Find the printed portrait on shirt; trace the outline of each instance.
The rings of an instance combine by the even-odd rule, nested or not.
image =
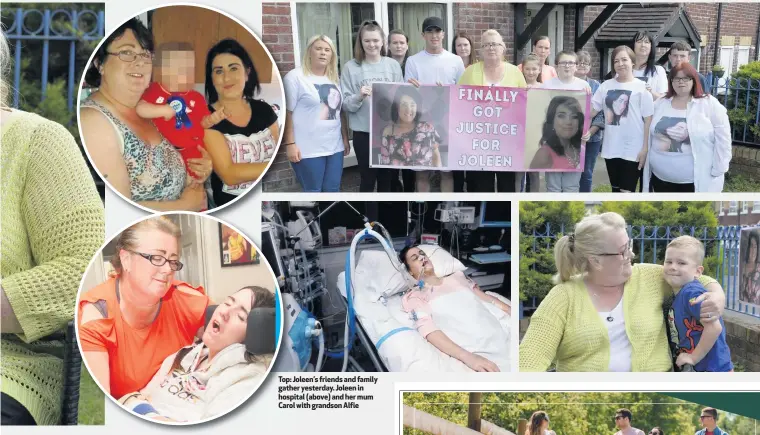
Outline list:
[[[315,87],[319,95],[321,105],[320,110],[319,120],[335,120],[339,119],[342,102],[342,96],[336,85],[332,84],[314,84]]]
[[[652,145],[655,149],[665,152],[684,153],[691,153],[690,139],[687,127],[686,119],[681,117],[671,117],[663,116],[657,123],[655,127]]]
[[[629,106],[632,93],[630,90],[616,89],[608,90],[605,100],[605,106],[604,110],[605,114],[605,123],[608,125],[620,125],[621,120],[627,117],[629,110]]]
[[[739,300],[751,304],[760,305],[760,229],[755,228],[741,230],[740,247],[740,285]]]

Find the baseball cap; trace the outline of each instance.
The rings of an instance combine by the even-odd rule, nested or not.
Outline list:
[[[444,24],[442,19],[438,17],[428,17],[423,21],[422,28],[423,33],[430,28],[437,28],[443,30],[444,28]]]

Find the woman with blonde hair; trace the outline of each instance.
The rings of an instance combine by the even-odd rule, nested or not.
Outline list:
[[[157,216],[140,221],[123,231],[115,240],[115,252],[110,261],[115,272],[106,281],[81,295],[78,304],[79,339],[84,358],[92,375],[104,390],[116,399],[145,387],[158,370],[165,358],[183,347],[191,344],[203,325],[205,312],[209,300],[202,287],[194,287],[174,279],[174,274],[184,266],[180,260],[181,234],[179,227],[167,216]]]
[[[2,330],[0,361],[2,425],[45,425],[58,424],[61,418],[61,398],[63,386],[63,330],[72,318],[76,295],[84,269],[104,240],[104,208],[91,175],[75,140],[65,127],[34,114],[9,107],[10,85],[5,81],[12,61],[6,37],[3,32],[0,38],[0,116],[1,132],[0,162],[3,193],[1,197],[2,221],[2,243],[0,247],[0,299]]]
[[[342,90],[339,83],[336,51],[332,40],[324,35],[316,35],[309,39],[303,56],[302,66],[291,71],[284,77],[284,83],[287,111],[283,144],[296,176],[305,192],[339,192],[343,166],[343,158],[349,154],[348,124],[345,115],[342,111]]]
[[[490,29],[484,32],[481,38],[481,61],[467,67],[465,71],[459,80],[458,85],[491,86],[516,87],[526,88],[525,78],[517,67],[505,61],[504,56],[506,48],[501,35],[496,30]],[[478,171],[467,171],[467,192],[515,192],[515,172]]]
[[[554,247],[555,264],[558,272],[555,278],[556,286],[552,288],[531,318],[531,323],[520,346],[520,371],[546,371],[554,363],[557,371],[611,371],[618,372],[641,371],[671,371],[673,366],[662,311],[664,302],[672,296],[672,290],[663,277],[663,266],[654,264],[631,264],[634,256],[625,220],[617,213],[608,212],[585,217],[577,224],[574,231],[559,238]],[[725,303],[725,296],[720,285],[712,278],[703,276],[698,279],[707,289],[701,308],[701,322],[718,321]]]

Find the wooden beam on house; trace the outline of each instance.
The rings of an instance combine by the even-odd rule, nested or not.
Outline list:
[[[515,47],[516,51],[521,50],[532,38],[544,22],[548,17],[550,13],[556,5],[556,3],[544,3],[539,11],[524,30],[515,38]]]
[[[595,32],[599,30],[602,26],[621,6],[620,4],[612,4],[605,7],[605,8],[589,26],[575,42],[576,50],[578,50],[586,44],[591,38]]]
[[[515,21],[513,41],[517,41],[520,34],[523,32],[524,28],[525,18],[527,9],[525,3],[518,3],[514,5]],[[513,52],[513,63],[517,65],[519,57],[518,55],[522,48],[515,45]]]
[[[575,4],[575,23],[574,44],[574,48],[576,52],[582,50],[582,46],[579,46],[580,38],[583,32],[583,25],[585,8],[585,4],[577,3],[579,4]]]

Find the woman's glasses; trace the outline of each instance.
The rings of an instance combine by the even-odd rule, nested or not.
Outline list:
[[[147,254],[134,251],[129,251],[142,257],[150,261],[152,265],[160,267],[168,262],[172,271],[180,271],[183,267],[183,263],[177,260],[170,260],[160,255],[154,254]]]
[[[614,253],[604,253],[598,254],[596,255],[603,256],[621,256],[624,258],[626,258],[633,255],[632,248],[633,241],[630,238],[627,243],[622,248],[620,252]]]
[[[561,61],[563,62],[558,62],[557,66],[558,65],[564,67],[571,67],[576,65],[576,62],[574,61]]]
[[[499,43],[484,43],[480,45],[482,46],[482,48],[487,50],[490,49],[495,49],[503,46]]]
[[[689,77],[674,77],[672,80],[673,83],[688,83],[693,81],[693,78]]]
[[[129,63],[133,62],[139,57],[146,62],[151,63],[154,58],[154,54],[148,51],[141,53],[137,53],[130,50],[125,50],[114,53],[112,52],[106,52],[106,54],[116,56],[121,60],[125,62]]]

